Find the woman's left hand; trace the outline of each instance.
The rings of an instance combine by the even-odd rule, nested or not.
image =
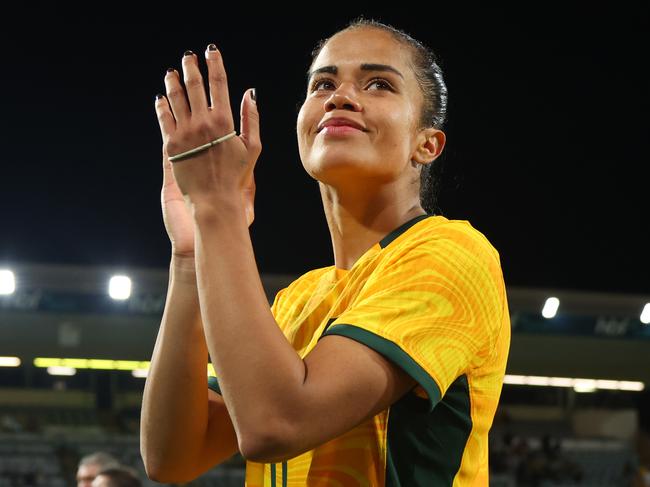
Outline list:
[[[259,132],[259,116],[254,98],[254,89],[248,89],[242,99],[240,114],[241,134],[224,141],[187,158],[172,163],[174,177],[184,197],[192,206],[203,205],[217,210],[232,203],[241,204],[245,209],[249,226],[252,221],[255,186],[253,171],[262,148]],[[181,84],[179,74],[174,70],[167,70],[165,82],[168,102],[162,97],[156,104],[156,110],[163,133],[163,140],[170,157],[207,143],[234,131],[234,123],[230,104],[226,73],[220,51],[208,49],[204,52],[208,68],[210,107],[207,102],[203,80],[196,55],[187,51],[182,60],[185,88]]]

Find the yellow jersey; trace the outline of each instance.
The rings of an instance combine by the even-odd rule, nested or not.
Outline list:
[[[500,397],[510,343],[510,319],[499,254],[486,237],[465,220],[450,220],[440,215],[420,215],[403,224],[367,250],[348,271],[331,266],[309,271],[278,292],[271,307],[272,313],[287,339],[303,359],[324,335],[341,335],[362,343],[380,353],[407,372],[418,384],[387,409],[342,435],[285,462],[268,464],[246,461],[246,487],[377,487],[488,486],[488,435]],[[217,379],[210,376],[208,386],[220,393]]]

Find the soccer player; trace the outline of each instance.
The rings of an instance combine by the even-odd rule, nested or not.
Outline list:
[[[315,51],[296,127],[300,157],[306,173],[318,181],[333,248],[334,264],[307,272],[277,294],[269,310],[256,263],[248,228],[254,217],[254,166],[262,149],[255,91],[248,89],[241,103],[241,135],[235,135],[222,56],[213,44],[205,51],[211,106],[207,101],[196,55],[188,51],[183,58],[184,88],[175,69],[165,75],[167,97],[159,96],[155,104],[163,138],[163,217],[173,246],[168,297],[145,388],[142,413],[142,453],[149,477],[166,482],[190,480],[239,451],[246,460],[246,486],[488,486],[488,434],[500,395],[510,341],[510,321],[499,254],[484,235],[465,220],[452,220],[433,212],[431,172],[445,144],[446,86],[432,52],[400,30],[360,18],[319,45]],[[206,394],[205,373],[208,351],[216,372]]]

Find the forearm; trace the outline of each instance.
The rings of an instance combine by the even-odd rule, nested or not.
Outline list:
[[[148,473],[156,476],[167,475],[177,467],[185,469],[193,465],[192,461],[198,457],[197,452],[202,445],[208,423],[207,372],[208,354],[201,322],[194,265],[193,259],[179,259],[172,256],[168,293],[160,327],[152,355],[151,364],[145,384],[141,415],[141,451]]]
[[[219,212],[199,208],[195,209],[195,243],[198,291],[206,339],[213,365],[218,375],[223,398],[230,413],[241,444],[242,454],[255,450],[257,444],[272,442],[288,435],[286,413],[288,404],[294,403],[304,380],[304,363],[283,334],[271,313],[257,267],[248,229],[242,208],[224,203]]]

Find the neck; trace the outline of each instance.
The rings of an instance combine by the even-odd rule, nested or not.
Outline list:
[[[412,189],[404,187],[397,182],[383,185],[378,188],[348,188],[344,190],[320,182],[319,184],[325,213],[332,241],[335,266],[341,269],[350,269],[354,264],[367,250],[393,230],[410,219],[426,213],[421,207],[418,195],[413,195]]]

